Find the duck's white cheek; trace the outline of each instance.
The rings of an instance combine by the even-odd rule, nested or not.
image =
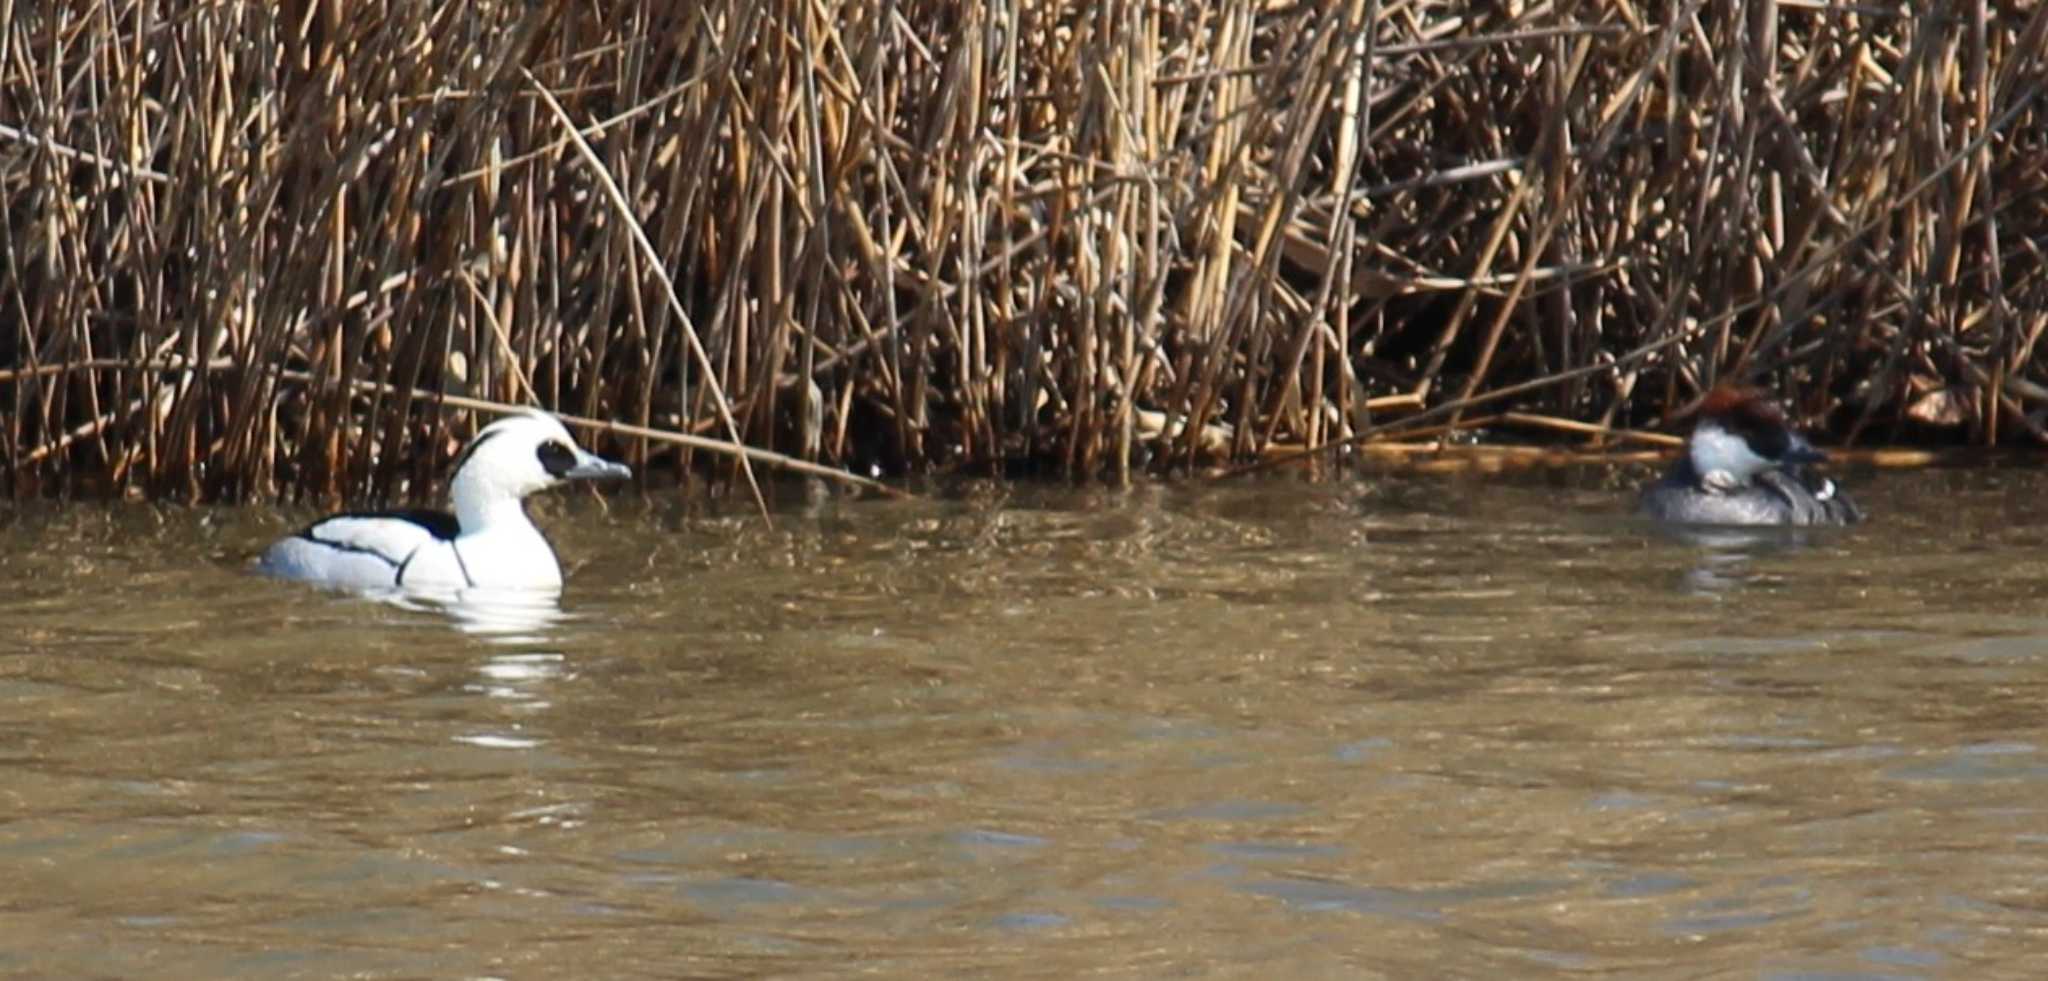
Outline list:
[[[524,496],[534,490],[538,483],[539,477],[536,468],[523,468],[503,473],[497,481],[500,489],[511,496]]]
[[[1769,467],[1771,463],[1751,450],[1746,440],[1718,427],[1701,429],[1694,434],[1689,449],[1696,469],[1703,474],[1715,471],[1726,471],[1736,478],[1737,482],[1744,482],[1757,472]]]

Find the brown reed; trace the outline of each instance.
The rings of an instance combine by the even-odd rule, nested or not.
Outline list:
[[[1447,428],[1600,443],[1659,420],[1723,377],[1766,385],[1844,441],[1909,437],[1977,445],[2048,441],[2048,382],[2036,346],[2048,324],[2048,5],[2035,0],[1923,4],[1573,0],[1476,5],[1425,0],[899,3],[306,0],[265,4],[0,2],[0,469],[10,494],[131,491],[187,499],[381,498],[424,493],[483,404],[534,404],[623,425],[602,438],[641,470],[719,478],[746,466],[733,445],[867,475],[954,468],[1115,479],[1208,463],[1273,459]]]

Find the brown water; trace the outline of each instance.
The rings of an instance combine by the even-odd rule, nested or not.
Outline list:
[[[775,525],[663,503],[546,500],[536,508],[571,568],[562,621],[495,635],[450,618],[253,578],[242,563],[305,513],[0,505],[0,973],[9,976],[710,977],[799,976],[1461,976],[2026,977],[2048,972],[2048,679],[2048,474],[1977,472],[1862,475],[1875,524],[1802,542],[1677,543],[1614,516],[1618,479],[1593,473],[1493,484],[1433,479],[1145,487],[1128,493],[983,487],[920,502],[791,499]]]

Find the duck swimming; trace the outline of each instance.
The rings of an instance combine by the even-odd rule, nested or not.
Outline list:
[[[1752,389],[1723,386],[1710,392],[1700,405],[1698,422],[1686,443],[1686,452],[1663,477],[1643,490],[1637,510],[1658,521],[1684,524],[1805,526],[1854,524],[1863,518],[1863,512],[1830,480],[1810,476],[1803,467],[1826,457],[1791,428],[1780,408]]]
[[[523,510],[524,497],[571,481],[630,478],[630,468],[581,450],[559,420],[534,409],[493,421],[473,438],[456,459],[449,495],[453,511],[418,509],[343,513],[327,517],[267,547],[258,564],[259,571],[282,578],[349,589],[478,587],[559,591],[563,579],[554,551]]]

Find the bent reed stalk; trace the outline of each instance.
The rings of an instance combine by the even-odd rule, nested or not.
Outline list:
[[[1982,445],[2048,442],[2048,380],[2036,348],[2048,322],[2048,4],[1633,3],[1620,0],[1482,5],[1381,0],[1050,3],[540,2],[0,3],[0,468],[10,494],[131,491],[184,499],[383,498],[429,486],[486,407],[527,403],[614,425],[602,437],[640,473],[746,478],[745,458],[863,476],[947,469],[1113,479],[1474,429],[1580,445],[1634,441],[1723,378],[1765,385],[1838,439]]]

